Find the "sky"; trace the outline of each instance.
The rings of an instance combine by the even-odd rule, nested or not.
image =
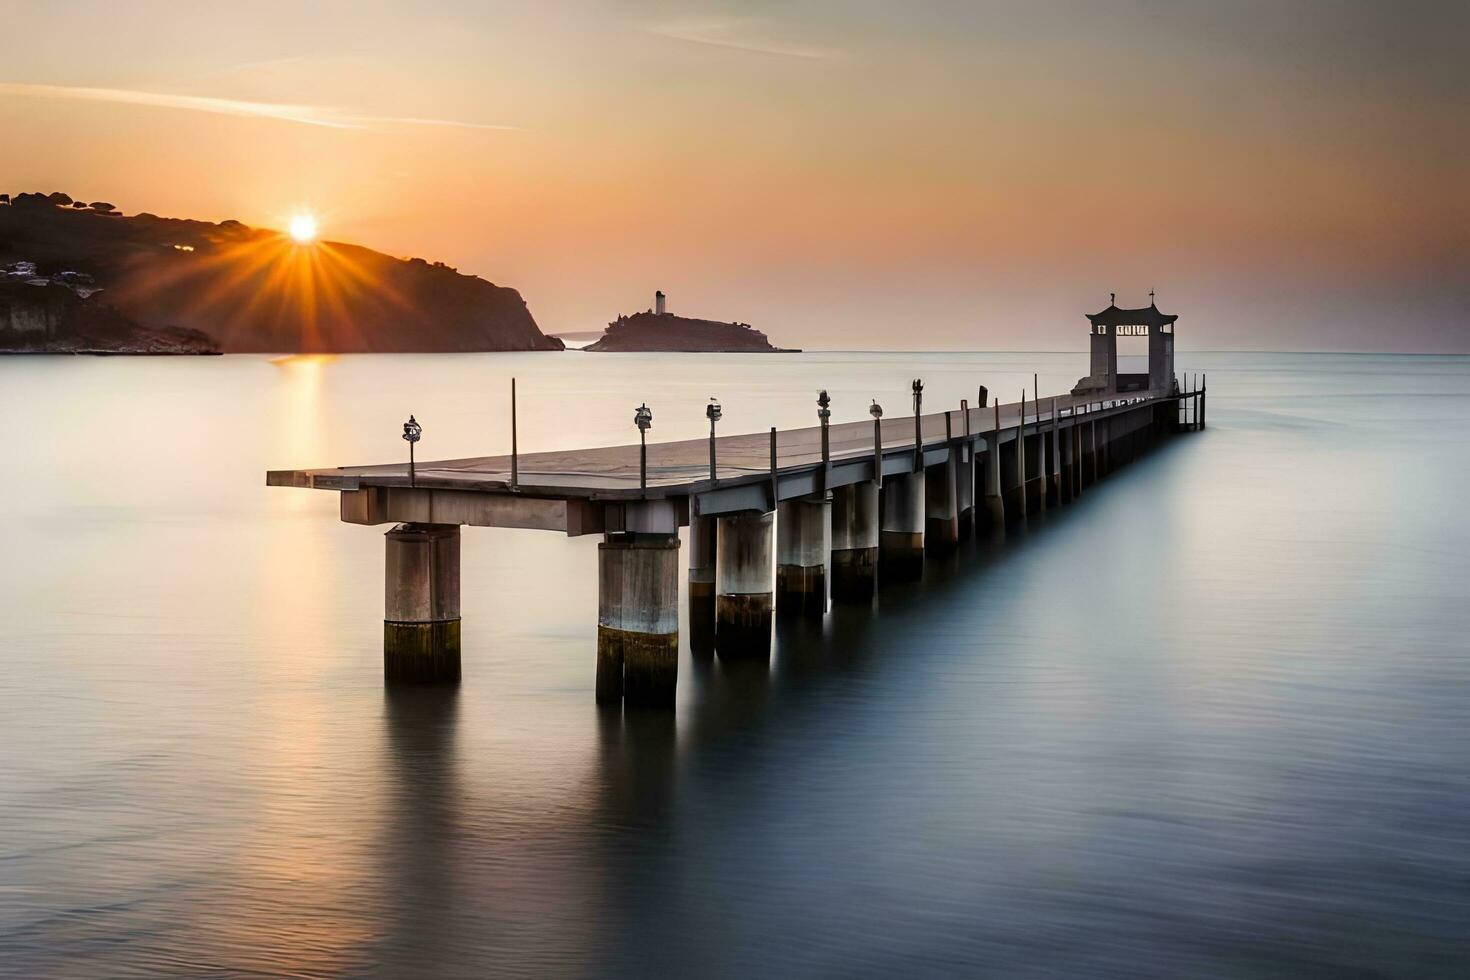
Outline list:
[[[1149,302],[1178,315],[1181,349],[1470,351],[1470,4],[1338,0],[930,2],[475,2],[29,3],[0,1],[0,191],[54,190],[136,211],[281,228],[302,209],[318,215],[323,237],[438,261],[520,290],[545,333],[595,330],[666,291],[671,312],[752,323],[781,345],[841,349],[1083,350],[1088,312]]]

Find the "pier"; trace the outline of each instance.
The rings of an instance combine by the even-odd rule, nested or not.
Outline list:
[[[769,658],[773,617],[821,617],[831,602],[870,602],[887,582],[921,580],[927,556],[951,553],[966,536],[1002,532],[1071,499],[1172,434],[1205,427],[1205,384],[1180,386],[1173,372],[1173,322],[1151,305],[1143,310],[1108,309],[1092,317],[1092,372],[1067,393],[999,403],[977,384],[976,401],[925,412],[921,380],[911,383],[912,414],[895,416],[869,405],[870,419],[832,424],[826,392],[820,392],[814,427],[716,436],[719,407],[712,404],[708,439],[446,460],[268,472],[267,485],[337,491],[343,523],[386,526],[384,672],[390,682],[454,682],[460,678],[460,527],[526,528],[603,537],[598,549],[599,604],[594,694],[599,702],[660,706],[673,703],[678,663],[680,528],[689,527],[687,624],[692,648],[728,658]],[[1148,374],[1117,374],[1116,338],[1150,330]],[[634,417],[645,435],[646,405]]]

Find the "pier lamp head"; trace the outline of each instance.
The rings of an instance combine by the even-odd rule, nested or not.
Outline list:
[[[881,419],[883,412],[881,405],[874,400],[873,400],[870,406],[869,412],[874,419]]]
[[[819,407],[818,416],[821,421],[826,422],[830,417],[830,398],[827,391],[824,389],[819,392],[817,399],[817,403]]]
[[[913,393],[917,396],[921,394],[923,389],[923,384],[921,379],[914,379],[911,385]]]
[[[706,416],[712,425],[722,418],[722,409],[720,403],[715,397],[711,397],[706,408]]]
[[[635,424],[642,432],[648,430],[651,426],[653,416],[651,411],[646,404],[642,404],[635,412],[634,419]]]
[[[411,414],[409,420],[403,424],[403,431],[402,438],[412,444],[417,442],[421,439],[422,427]]]

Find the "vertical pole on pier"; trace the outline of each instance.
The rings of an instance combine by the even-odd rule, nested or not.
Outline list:
[[[771,509],[775,510],[779,502],[779,490],[777,470],[777,427],[771,427],[769,433],[770,479]]]
[[[883,481],[882,437],[881,432],[881,409],[875,401],[870,411],[873,415],[874,441],[873,481],[876,486],[881,489]]]
[[[415,461],[414,444],[411,440],[410,445],[410,487],[416,486],[416,478]]]
[[[512,434],[511,475],[511,490],[518,490],[518,460],[516,380],[513,376],[511,380],[511,424]]]
[[[915,457],[914,468],[916,472],[923,469],[923,453],[921,408],[923,387],[921,379],[915,379],[912,383],[914,414],[915,438]]]
[[[647,459],[646,446],[646,431],[651,426],[652,418],[652,411],[643,403],[635,410],[634,421],[640,432],[640,490],[646,492]]]
[[[1205,428],[1205,402],[1207,390],[1207,374],[1202,374],[1201,379],[1200,408],[1200,412],[1199,429]]]
[[[824,388],[819,393],[817,401],[819,407],[818,414],[821,431],[821,450],[823,466],[823,488],[825,489],[827,477],[827,468],[830,462],[829,426],[830,418],[830,397]]]
[[[962,540],[974,537],[976,499],[977,493],[976,464],[968,400],[962,398],[960,403],[963,420],[963,440],[958,455],[956,475],[957,508],[959,516],[959,532]]]

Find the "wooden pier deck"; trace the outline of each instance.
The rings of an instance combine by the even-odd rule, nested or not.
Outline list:
[[[605,529],[594,503],[679,498],[704,515],[773,508],[780,501],[875,478],[875,460],[881,456],[883,476],[905,474],[916,469],[916,445],[921,446],[926,467],[947,460],[951,450],[963,445],[999,445],[1015,441],[1023,423],[1028,437],[1039,431],[1066,430],[1082,421],[1101,421],[1150,405],[1181,402],[1196,396],[1190,392],[1144,391],[1106,397],[1063,395],[1025,402],[1024,421],[1021,402],[1004,403],[996,406],[923,413],[917,439],[913,416],[884,416],[877,439],[872,419],[829,425],[827,458],[822,455],[820,426],[716,437],[716,478],[711,480],[708,438],[647,444],[647,486],[640,485],[639,444],[518,454],[516,484],[512,486],[512,458],[508,455],[417,462],[411,486],[408,460],[385,464],[267,472],[267,485],[343,491],[343,519],[355,523],[406,521],[542,528],[580,535]]]

